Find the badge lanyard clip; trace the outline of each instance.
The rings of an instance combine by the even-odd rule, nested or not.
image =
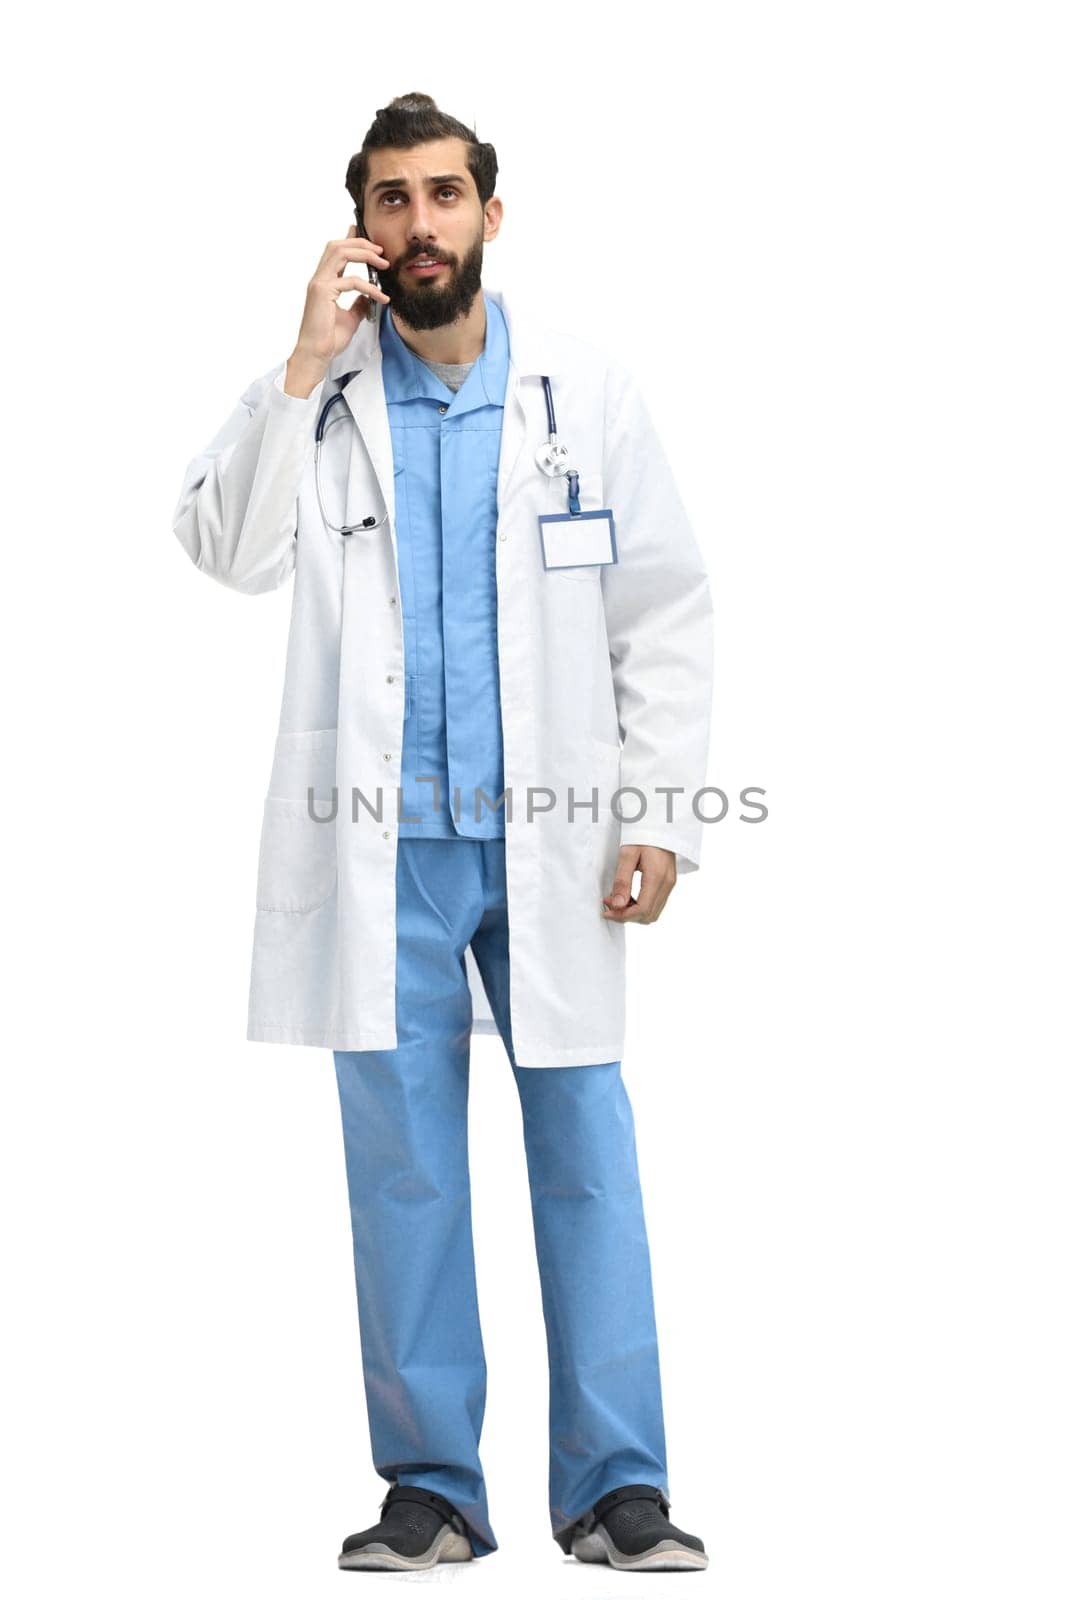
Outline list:
[[[569,511],[572,516],[582,515],[579,496],[579,472],[573,469],[566,472],[568,483],[568,501]]]

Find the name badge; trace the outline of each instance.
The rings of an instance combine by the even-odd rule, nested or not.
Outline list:
[[[596,565],[617,564],[618,558],[612,509],[605,508],[578,512],[542,515],[538,517],[545,570]]]

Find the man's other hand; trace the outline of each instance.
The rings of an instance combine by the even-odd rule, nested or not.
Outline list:
[[[651,923],[658,919],[677,880],[675,852],[651,845],[627,845],[620,847],[614,881],[608,897],[602,903],[604,916],[611,921]],[[641,876],[640,892],[635,900],[631,894],[633,876],[638,870]]]

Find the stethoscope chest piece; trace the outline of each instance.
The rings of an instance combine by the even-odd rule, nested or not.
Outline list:
[[[548,423],[549,436],[547,442],[535,451],[535,459],[540,470],[550,477],[561,476],[568,472],[570,465],[569,453],[566,446],[558,440],[551,384],[548,375],[543,375],[542,380]]]
[[[538,467],[547,475],[552,477],[565,475],[569,468],[570,460],[568,448],[553,437],[535,451],[535,457]]]

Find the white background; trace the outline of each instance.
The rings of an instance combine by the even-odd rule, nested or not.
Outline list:
[[[10,1594],[310,1596],[401,1579],[336,1572],[341,1539],[379,1514],[364,1411],[339,1111],[330,1053],[244,1041],[258,825],[276,725],[291,590],[249,600],[202,577],[169,531],[181,475],[250,382],[293,348],[311,270],[351,217],[343,174],[378,105],[421,89],[497,146],[504,232],[487,250],[485,283],[538,298],[544,318],[610,349],[640,377],[708,561],[718,623],[711,783],[767,789],[767,823],[721,822],[658,925],[631,929],[627,1082],[635,1110],[660,1329],[673,1515],[708,1545],[706,1573],[635,1578],[567,1561],[549,1536],[545,1349],[515,1087],[500,1043],[475,1040],[472,1071],[472,1178],[489,1390],[482,1451],[499,1551],[472,1569],[438,1569],[426,1579],[498,1594],[622,1596],[700,1586],[725,1598],[1064,1595],[1063,969],[1064,51],[1058,6],[935,3],[524,8],[396,5],[31,8],[8,36],[4,260],[7,1025],[3,1162],[5,1232],[3,1582]]]

